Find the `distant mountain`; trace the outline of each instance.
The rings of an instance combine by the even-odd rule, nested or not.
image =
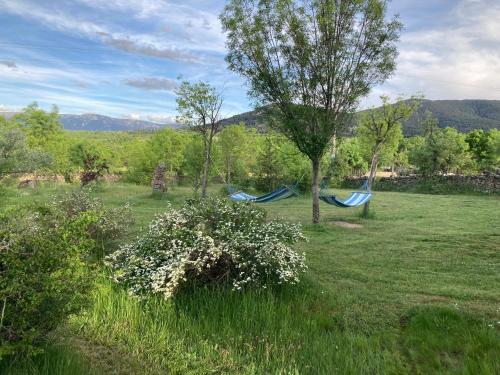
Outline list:
[[[134,131],[141,130],[152,131],[161,129],[165,127],[177,128],[180,126],[176,124],[162,124],[154,122],[139,120],[115,118],[96,114],[84,114],[80,115],[64,114],[60,114],[60,120],[66,130],[104,131]],[[9,118],[17,113],[12,112],[0,112],[0,115]]]
[[[66,130],[76,130],[99,131],[125,131],[148,130],[157,130],[166,127],[170,127],[174,128],[178,126],[170,124],[169,125],[146,121],[139,120],[114,118],[106,116],[94,114],[73,115],[65,114],[61,114],[60,120]]]
[[[408,121],[404,125],[404,133],[409,136],[423,133],[419,127],[419,122],[425,118],[425,112],[430,110],[439,122],[439,127],[452,127],[457,129],[462,132],[469,132],[475,129],[481,129],[488,130],[494,128],[500,129],[500,100],[424,100],[421,106],[415,115]]]
[[[223,127],[234,124],[238,124],[244,122],[247,128],[257,129],[257,131],[262,133],[267,131],[267,127],[266,122],[264,116],[260,114],[258,110],[254,110],[236,115],[226,119],[224,119],[219,122]]]
[[[406,136],[411,136],[421,134],[419,123],[425,116],[425,111],[430,111],[438,119],[440,127],[453,127],[462,132],[468,132],[475,129],[481,129],[488,130],[492,128],[500,129],[500,100],[423,100],[421,106],[412,118],[403,125],[403,131]],[[148,121],[114,118],[96,114],[75,115],[63,114],[60,117],[65,130],[112,131],[126,131],[147,130],[152,131],[167,127],[176,129],[181,127],[177,124],[161,124]],[[254,128],[261,132],[267,132],[266,119],[257,111],[250,111],[225,119],[220,122],[223,126],[244,122],[247,128]],[[4,117],[10,117],[16,113],[10,112],[0,112]],[[348,133],[353,133],[353,126]]]
[[[406,136],[411,136],[423,133],[419,126],[419,122],[425,118],[426,111],[430,111],[438,119],[440,127],[452,127],[457,129],[462,132],[469,132],[475,129],[481,129],[488,130],[494,128],[500,129],[500,100],[423,100],[419,110],[403,126],[403,131]],[[262,132],[266,131],[266,123],[264,117],[256,111],[252,111],[237,115],[220,122],[224,125],[236,124],[243,121],[248,128],[255,128]],[[352,126],[349,133],[353,132]]]

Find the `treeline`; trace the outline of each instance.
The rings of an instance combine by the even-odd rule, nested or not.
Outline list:
[[[94,132],[76,132],[64,131],[59,121],[57,107],[47,113],[33,103],[21,113],[8,120],[0,116],[0,179],[10,176],[31,173],[62,175],[67,182],[72,182],[79,176],[99,177],[107,173],[115,175],[124,181],[139,184],[150,184],[154,170],[158,164],[165,163],[169,180],[199,187],[204,161],[204,144],[200,136],[194,132],[165,129],[154,133]],[[489,131],[475,130],[465,135],[452,128],[439,128],[436,120],[429,113],[420,125],[426,135],[404,138],[400,129],[396,129],[384,143],[380,152],[378,164],[380,168],[389,169],[400,175],[419,174],[428,176],[450,173],[476,173],[487,170],[497,170],[500,166],[500,130],[494,129]],[[283,136],[273,132],[261,134],[254,129],[247,129],[244,124],[225,126],[217,136],[214,143],[210,173],[211,179],[246,188],[252,187],[262,191],[273,189],[281,184],[299,181],[302,189],[308,189],[310,180],[310,162],[294,145]],[[368,172],[373,154],[373,138],[369,131],[364,131],[361,123],[355,137],[337,139],[332,145],[332,150],[322,159],[322,174],[332,182],[339,183],[347,177],[364,175]]]

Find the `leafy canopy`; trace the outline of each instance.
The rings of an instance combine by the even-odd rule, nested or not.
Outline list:
[[[387,2],[383,0],[309,0],[305,1],[283,0],[231,0],[220,17],[224,28],[227,33],[228,54],[226,58],[230,69],[244,76],[250,84],[250,93],[260,104],[273,106],[267,107],[277,120],[274,125],[297,145],[298,149],[314,161],[321,158],[332,137],[357,107],[359,99],[367,94],[373,86],[384,81],[395,70],[396,44],[402,26],[397,19],[387,22],[385,18]]]

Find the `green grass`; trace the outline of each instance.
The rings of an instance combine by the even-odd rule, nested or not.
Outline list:
[[[69,347],[63,343],[51,342],[44,347],[44,354],[30,359],[22,358],[11,358],[4,361],[0,361],[0,373],[4,375],[51,375],[55,374],[88,375],[98,375],[98,371],[93,368],[86,358],[73,347]]]
[[[45,361],[54,361],[53,374],[79,373],[59,366],[68,355],[82,368],[89,366],[97,373],[162,374],[166,373],[191,374],[379,374],[383,373],[402,374],[493,374],[500,373],[500,201],[497,197],[458,195],[425,195],[381,192],[376,194],[371,207],[374,214],[368,221],[359,217],[360,209],[339,209],[322,204],[322,223],[317,226],[310,225],[310,198],[304,197],[265,205],[270,216],[301,222],[309,239],[299,250],[306,252],[309,269],[303,283],[298,287],[264,291],[252,290],[236,293],[225,290],[203,289],[186,292],[173,302],[154,298],[138,302],[103,276],[93,294],[93,303],[84,313],[71,318],[58,335],[69,340],[66,350],[45,357]],[[171,205],[178,206],[193,193],[187,188],[173,188],[162,197],[152,197],[149,188],[130,185],[105,186],[95,193],[112,207],[127,201],[132,203],[136,223],[129,236],[134,236],[157,213]],[[1,200],[4,207],[44,200],[62,187],[46,187],[37,192],[4,192]],[[361,224],[363,228],[351,229],[333,225],[334,220]]]

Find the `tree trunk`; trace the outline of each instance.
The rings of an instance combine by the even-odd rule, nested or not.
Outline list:
[[[368,180],[368,186],[367,184],[368,191],[371,191],[376,174],[377,169],[378,165],[379,154],[377,151],[373,156],[370,168],[370,172]],[[364,217],[368,217],[369,211],[370,201],[369,201],[364,204],[363,211],[363,215]]]
[[[313,200],[312,205],[312,224],[318,224],[320,219],[319,198],[319,169],[320,163],[319,159],[317,159],[312,161],[312,196]]]
[[[194,187],[194,192],[196,196],[197,196],[200,183],[200,177],[198,172],[194,177],[193,185]]]
[[[226,163],[226,176],[225,181],[227,185],[230,185],[231,183],[231,173],[230,164],[228,163]]]
[[[210,135],[206,142],[204,167],[202,177],[202,186],[201,197],[202,199],[206,197],[206,191],[208,182],[208,178],[210,162],[211,155],[212,139],[213,137],[211,133]]]

